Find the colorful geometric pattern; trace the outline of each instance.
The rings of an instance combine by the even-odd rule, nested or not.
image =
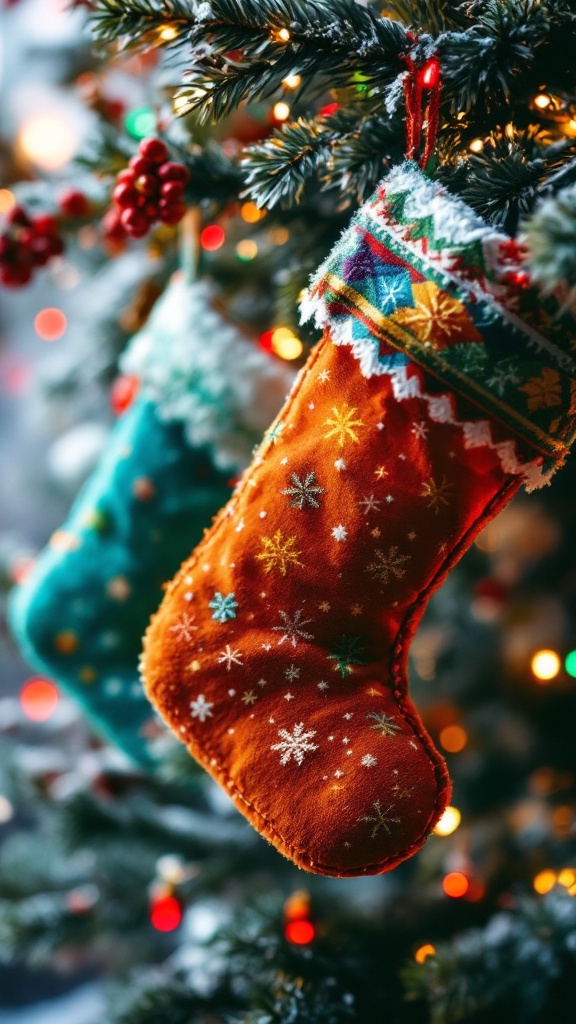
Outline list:
[[[576,324],[560,315],[559,305],[526,286],[526,276],[520,269],[518,249],[510,238],[485,225],[466,205],[426,178],[415,164],[406,164],[392,172],[358,213],[314,278],[308,298],[303,303],[304,317],[315,315],[320,326],[330,325],[337,343],[351,345],[365,374],[393,373],[413,362],[530,446],[548,465],[562,463],[574,438],[576,426]]]

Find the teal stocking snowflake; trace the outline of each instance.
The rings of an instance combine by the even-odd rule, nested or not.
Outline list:
[[[236,618],[236,613],[235,609],[239,606],[235,598],[234,592],[224,596],[220,592],[216,592],[212,601],[209,602],[209,607],[214,609],[212,618],[217,621],[223,623],[230,619]]]

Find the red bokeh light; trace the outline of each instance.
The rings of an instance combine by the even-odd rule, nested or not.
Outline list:
[[[51,682],[41,677],[37,677],[24,682],[20,692],[20,702],[26,717],[35,722],[42,722],[48,720],[56,709],[59,699],[59,693],[57,687]]]
[[[274,331],[272,330],[267,330],[260,335],[259,342],[260,347],[265,351],[270,352],[272,351],[272,339]]]
[[[223,245],[225,238],[225,231],[218,225],[209,225],[201,231],[200,240],[202,248],[208,251],[214,251],[218,249]]]
[[[38,335],[42,340],[49,341],[53,341],[59,339],[65,332],[67,325],[67,320],[65,315],[60,309],[49,307],[40,311],[36,316],[34,320],[34,327]]]
[[[291,921],[286,924],[285,929],[285,936],[287,940],[296,944],[303,945],[311,943],[315,936],[315,930],[313,924],[309,921],[303,919],[298,921]]]
[[[139,389],[139,380],[136,376],[125,374],[116,378],[111,387],[110,400],[112,409],[116,415],[121,415],[132,403]]]
[[[150,919],[152,924],[155,929],[161,932],[169,932],[178,928],[182,920],[183,915],[182,908],[178,900],[172,896],[164,896],[154,900],[150,909]]]
[[[462,872],[450,872],[444,877],[442,885],[445,894],[453,898],[460,898],[466,895],[470,884],[468,879]]]

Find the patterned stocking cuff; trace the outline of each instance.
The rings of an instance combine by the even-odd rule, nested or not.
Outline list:
[[[391,172],[357,214],[315,276],[302,306],[303,320],[313,316],[319,326],[328,326],[334,343],[351,346],[365,377],[384,373],[392,377],[397,398],[421,395],[427,399],[432,418],[460,422],[469,447],[488,445],[498,450],[506,470],[522,473],[530,489],[542,485],[565,459],[576,430],[576,369],[574,320],[562,315],[559,301],[553,297],[543,298],[530,283],[520,265],[521,252],[515,240],[485,224],[468,206],[425,176],[415,164],[406,163]],[[423,395],[423,370],[448,389],[446,395]],[[534,454],[529,462],[521,463],[513,440],[502,440],[502,436],[519,440]],[[462,417],[457,407],[459,397],[480,411],[478,417]]]

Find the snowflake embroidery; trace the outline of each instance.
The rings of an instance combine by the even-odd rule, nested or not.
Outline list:
[[[370,573],[375,580],[383,584],[387,584],[392,576],[398,580],[405,575],[406,571],[403,567],[403,563],[409,560],[411,556],[398,554],[398,546],[391,546],[387,554],[380,549],[376,549],[374,553],[374,559],[367,567],[366,571]]]
[[[382,479],[388,476],[388,472],[384,466],[379,466],[374,473],[377,479]]]
[[[178,639],[183,639],[190,643],[193,639],[192,633],[199,628],[193,624],[195,618],[196,617],[185,612],[178,621],[174,625],[170,627],[170,631],[176,635]]]
[[[441,504],[445,506],[449,505],[449,497],[453,490],[453,486],[444,475],[441,481],[438,485],[431,476],[428,481],[423,483],[420,497],[429,499],[427,505],[428,509],[434,509],[435,515],[439,512]]]
[[[319,508],[320,504],[316,496],[325,492],[325,488],[319,486],[316,482],[316,475],[314,471],[310,471],[302,480],[296,473],[292,473],[290,478],[292,486],[285,489],[280,493],[291,496],[290,506],[295,507],[301,510],[307,506]]]
[[[411,432],[415,438],[420,439],[424,439],[428,436],[429,428],[425,421],[420,421],[412,425]]]
[[[306,753],[318,749],[318,745],[310,742],[311,738],[316,735],[316,730],[310,730],[304,733],[304,724],[300,723],[293,726],[292,734],[285,729],[279,729],[278,734],[281,738],[281,742],[272,745],[270,749],[281,751],[280,764],[285,765],[290,762],[293,757],[298,766],[302,764]]]
[[[222,623],[226,622],[227,620],[236,618],[236,613],[235,609],[239,606],[235,598],[234,592],[224,596],[220,592],[216,592],[212,601],[209,602],[209,607],[213,609],[212,619]]]
[[[346,464],[345,460],[341,459],[339,459],[334,462],[334,466],[338,472],[344,471],[346,468]]]
[[[281,434],[284,428],[284,424],[282,421],[278,421],[270,430],[267,435],[267,440],[271,441],[274,445],[278,443]]]
[[[298,609],[291,618],[286,611],[278,611],[283,624],[273,627],[273,631],[278,631],[284,633],[278,641],[278,645],[282,645],[286,640],[296,648],[299,639],[309,640],[313,639],[313,635],[305,631],[302,627],[314,620],[302,620],[303,609]]]
[[[244,692],[244,693],[241,699],[244,704],[248,706],[254,703],[258,698],[256,694],[255,694],[253,690],[248,690]]]
[[[502,397],[508,385],[515,386],[520,383],[521,378],[517,370],[517,364],[515,360],[503,363],[497,367],[491,377],[487,379],[486,383],[495,389],[500,397]]]
[[[339,542],[348,540],[348,533],[346,529],[343,524],[339,524],[331,530],[332,536]]]
[[[292,682],[300,677],[301,669],[293,664],[292,664],[284,671],[284,675],[287,680]]]
[[[299,559],[300,551],[295,550],[296,536],[285,537],[279,529],[272,537],[262,537],[263,551],[256,556],[256,561],[263,561],[265,573],[269,573],[277,568],[282,576],[286,575],[289,567],[295,566],[304,567]]]
[[[400,823],[400,818],[391,817],[390,814],[395,808],[394,804],[389,805],[387,808],[383,808],[380,800],[376,800],[373,805],[373,814],[364,816],[358,819],[359,822],[364,822],[373,823],[373,827],[371,833],[371,838],[375,838],[382,828],[389,836],[391,833],[390,825]]]
[[[226,664],[226,670],[230,672],[232,664],[240,665],[244,664],[241,659],[243,654],[237,649],[233,650],[228,643],[223,651],[222,651],[217,659],[217,663],[222,664]]]
[[[196,718],[203,722],[209,717],[212,717],[212,709],[215,704],[206,701],[205,695],[201,694],[195,699],[190,702],[190,706],[192,713],[192,718]]]
[[[323,384],[327,383],[330,379],[330,372],[328,369],[324,369],[318,376],[318,381]]]
[[[326,657],[335,662],[334,666],[334,670],[340,672],[342,678],[353,672],[352,665],[361,665],[364,663],[363,656],[363,645],[362,638],[357,636],[348,636],[344,635],[341,639],[334,652]]]
[[[381,713],[370,712],[366,717],[368,719],[374,719],[375,723],[370,727],[373,729],[379,731],[382,736],[388,737],[393,736],[400,731],[400,726],[390,717],[383,712]]]
[[[339,446],[343,447],[346,441],[350,439],[355,443],[359,443],[359,438],[355,428],[365,427],[362,421],[354,418],[357,411],[355,407],[349,407],[346,402],[339,410],[335,405],[332,409],[333,416],[325,421],[325,425],[329,426],[331,429],[324,435],[325,439],[335,438]]]
[[[369,496],[365,497],[358,503],[359,507],[363,508],[365,514],[372,512],[376,512],[380,510],[381,501],[375,498],[373,493]]]
[[[365,754],[361,760],[361,764],[366,767],[373,767],[378,763],[378,759],[374,756],[370,754]]]

